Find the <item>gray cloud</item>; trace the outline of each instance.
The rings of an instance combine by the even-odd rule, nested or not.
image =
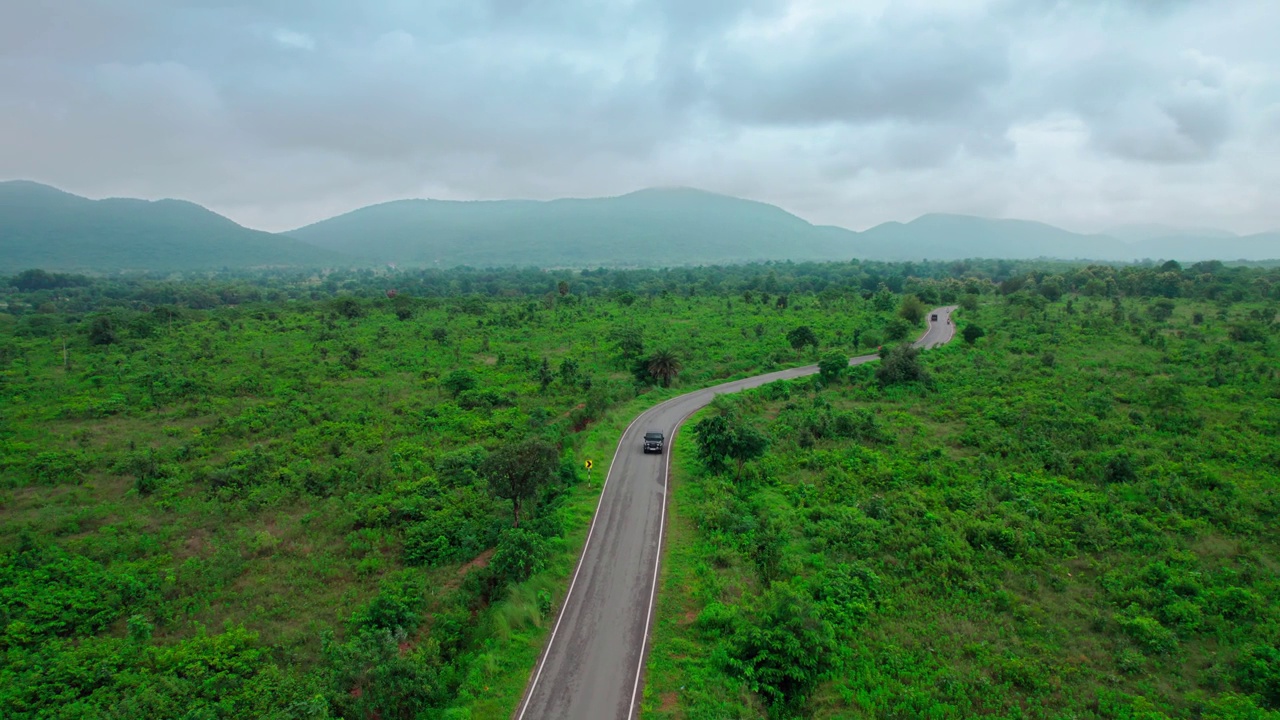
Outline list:
[[[1131,54],[1108,53],[1049,76],[1047,102],[1072,110],[1088,123],[1096,149],[1121,157],[1141,161],[1167,163],[1198,162],[1211,159],[1230,137],[1238,100],[1229,86],[1223,62],[1195,54],[1159,59],[1159,63]]]
[[[727,117],[747,122],[778,124],[864,123],[883,120],[932,121],[959,113],[969,115],[985,104],[984,92],[1007,82],[1009,73],[1004,40],[988,32],[975,37],[972,28],[934,22],[912,22],[879,27],[830,26],[798,47],[794,40],[727,48],[708,59],[708,92]]]
[[[656,184],[690,184],[784,204],[819,222],[861,226],[937,210],[1015,214],[1078,226],[1153,221],[1221,222],[1245,230],[1280,225],[1280,212],[1266,200],[1280,179],[1280,56],[1266,29],[1280,25],[1280,6],[1241,0],[1213,3],[1076,0],[871,0],[856,5],[835,0],[531,0],[347,2],[343,0],[53,0],[0,5],[0,177],[27,177],[88,194],[176,195],[206,203],[246,223],[279,230],[369,202],[405,196],[471,197],[596,195]]]

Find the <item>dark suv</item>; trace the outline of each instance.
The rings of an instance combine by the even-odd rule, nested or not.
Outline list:
[[[658,432],[647,432],[644,437],[643,446],[643,452],[648,453],[652,452],[661,453],[663,452],[664,437],[662,433]]]

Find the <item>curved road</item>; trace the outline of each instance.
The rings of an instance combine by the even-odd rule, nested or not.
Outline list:
[[[710,403],[716,394],[736,392],[782,379],[792,379],[818,373],[816,365],[773,372],[699,390],[668,400],[642,413],[625,429],[610,467],[579,563],[549,640],[514,717],[518,720],[630,720],[638,714],[649,629],[653,616],[663,532],[670,447],[678,426],[691,414]],[[938,316],[915,345],[926,349],[947,343],[954,337],[950,306],[930,311]],[[640,444],[644,432],[663,431],[668,445],[663,454],[643,454]],[[851,358],[850,366],[878,360],[876,354]]]

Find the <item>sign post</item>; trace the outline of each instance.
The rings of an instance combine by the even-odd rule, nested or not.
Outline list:
[[[584,466],[587,471],[587,477],[589,486],[591,483],[591,471],[593,467],[593,462],[589,459],[584,461]]]

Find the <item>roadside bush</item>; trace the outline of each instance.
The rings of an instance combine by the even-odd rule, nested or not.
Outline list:
[[[889,349],[882,350],[880,363],[875,372],[877,381],[882,387],[909,382],[928,382],[930,378],[920,359],[921,350],[905,343]]]
[[[524,528],[505,528],[499,536],[497,546],[491,560],[490,564],[502,582],[517,583],[522,582],[543,569],[548,552],[547,541],[536,533]]]
[[[695,627],[712,637],[720,637],[722,633],[731,631],[739,616],[738,611],[734,608],[718,602],[710,602],[699,614],[695,622]]]
[[[762,695],[769,707],[771,716],[781,717],[790,713],[801,703],[829,670],[836,647],[835,635],[831,624],[822,618],[809,598],[787,583],[776,583],[759,600],[746,622],[740,623],[730,642],[729,667],[744,680],[751,690]]]
[[[819,362],[819,368],[820,376],[827,382],[835,382],[839,380],[849,366],[849,361],[847,356],[842,352],[835,351],[825,354]]]
[[[886,340],[890,342],[904,340],[909,338],[913,331],[914,327],[910,322],[900,317],[895,317],[888,322],[884,329],[884,333]]]

